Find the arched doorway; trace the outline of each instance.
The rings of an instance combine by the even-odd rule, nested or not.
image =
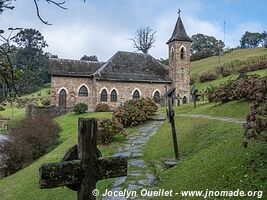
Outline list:
[[[65,90],[63,89],[62,89],[59,94],[59,108],[64,109],[68,106],[66,105],[67,103],[67,94]]]
[[[187,97],[185,95],[182,100],[183,104],[186,104],[187,102]]]

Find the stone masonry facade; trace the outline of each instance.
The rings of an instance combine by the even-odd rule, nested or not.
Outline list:
[[[72,77],[66,77],[54,76],[52,78],[51,101],[53,106],[59,107],[59,93],[63,88],[67,93],[66,101],[67,103],[67,108],[72,108],[76,103],[80,102],[87,103],[89,111],[94,111],[97,104],[100,103],[107,103],[111,109],[115,109],[126,101],[132,99],[133,99],[133,93],[136,89],[140,94],[141,98],[152,98],[157,90],[162,97],[166,92],[166,83],[150,83],[128,82],[110,81],[106,81],[98,80],[90,78]],[[88,96],[78,96],[79,90],[82,86],[86,87],[88,91]],[[101,102],[100,95],[103,89],[105,89],[108,95],[107,102]],[[117,102],[111,102],[110,97],[112,89],[117,92]]]

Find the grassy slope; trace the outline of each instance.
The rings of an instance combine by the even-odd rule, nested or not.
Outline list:
[[[241,49],[233,51],[230,53],[223,56],[221,56],[221,64],[228,63],[232,61],[237,59],[242,60],[246,60],[248,57],[259,56],[267,54],[267,49],[262,47],[261,48]],[[191,63],[190,71],[191,75],[194,74],[198,74],[198,75],[206,71],[210,71],[215,69],[215,68],[219,66],[219,56],[215,56],[197,61]]]
[[[53,189],[45,190],[39,190],[38,179],[38,170],[41,164],[49,162],[55,162],[60,161],[66,150],[73,145],[77,143],[77,121],[78,117],[85,117],[110,118],[112,113],[88,113],[81,115],[74,115],[70,114],[59,117],[57,121],[62,129],[61,135],[62,143],[59,145],[52,151],[39,159],[35,162],[29,166],[10,176],[1,180],[0,181],[1,200],[24,200],[30,199],[35,200],[60,199],[75,199],[76,193],[64,187]],[[118,143],[114,143],[109,146],[99,146],[104,156],[109,156],[113,154],[117,146],[121,144]],[[98,181],[98,189],[103,190],[111,184],[110,180]]]
[[[224,117],[228,117],[241,119],[245,119],[249,111],[249,102],[245,101],[233,101],[222,104],[219,104],[203,102],[198,102],[197,105],[197,109],[194,109],[192,103],[179,107],[176,107],[175,110],[177,115],[182,114],[200,114],[212,116]]]
[[[252,141],[249,143],[249,147],[245,149],[240,146],[243,138],[242,125],[213,120],[176,117],[177,130],[180,153],[182,158],[182,162],[176,166],[170,169],[163,169],[156,171],[161,179],[157,187],[176,191],[187,190],[234,190],[238,189],[247,191],[250,190],[260,190],[267,191],[266,177],[267,177],[266,163],[267,157],[266,145]],[[143,150],[144,159],[154,167],[155,163],[162,164],[162,159],[168,157],[173,157],[172,140],[170,126],[166,121],[159,131],[148,143]],[[231,102],[224,105],[213,106],[208,104],[203,104],[193,111],[191,110],[192,105],[187,105],[176,110],[176,112],[209,114],[215,116],[223,116],[245,118],[245,112],[238,112],[241,107],[247,103],[241,102]],[[177,197],[172,198],[177,200]]]

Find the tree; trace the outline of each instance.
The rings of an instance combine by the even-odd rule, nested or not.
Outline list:
[[[98,59],[96,55],[93,55],[89,56],[86,55],[82,56],[80,60],[91,61],[97,61],[98,63]]]
[[[6,38],[4,35],[4,31],[0,29],[0,82],[2,86],[2,88],[0,89],[6,90],[0,94],[6,94],[1,96],[2,101],[4,96],[6,99],[8,95],[12,96],[17,93],[17,90],[15,84],[16,79],[17,81],[18,75],[20,73],[16,73],[17,71],[14,67],[11,60],[11,56],[16,52],[16,47],[13,47],[15,46],[10,43],[14,40],[14,36],[12,36],[13,31],[18,30],[9,28],[10,32]]]
[[[202,34],[195,34],[197,35],[193,35],[191,39],[192,39],[191,52],[192,52],[191,59],[192,61],[197,60],[215,55],[219,55],[222,51],[223,53],[224,44],[225,43],[220,40],[218,40],[213,36],[209,36]]]
[[[261,33],[263,34],[256,32],[254,33],[246,31],[244,35],[242,35],[240,42],[241,48],[253,48],[257,47],[261,44],[263,44],[265,36],[265,32]]]
[[[17,84],[19,89],[18,91],[20,95],[27,92],[31,92],[50,80],[48,73],[48,60],[49,54],[43,52],[43,48],[48,46],[42,35],[38,30],[32,29],[22,29],[16,36],[14,40],[18,46],[18,50],[13,58],[13,65],[22,72],[23,75]]]
[[[146,54],[147,52],[148,54],[148,50],[152,48],[154,43],[155,43],[155,37],[156,31],[153,31],[151,28],[147,27],[145,28],[139,28],[136,32],[135,38],[130,39],[133,41],[134,47],[135,48],[140,51],[141,51]]]

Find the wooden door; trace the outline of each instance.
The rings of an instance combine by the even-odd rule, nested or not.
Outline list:
[[[59,94],[59,108],[64,109],[67,107],[67,94],[65,90],[63,89],[62,89]]]

